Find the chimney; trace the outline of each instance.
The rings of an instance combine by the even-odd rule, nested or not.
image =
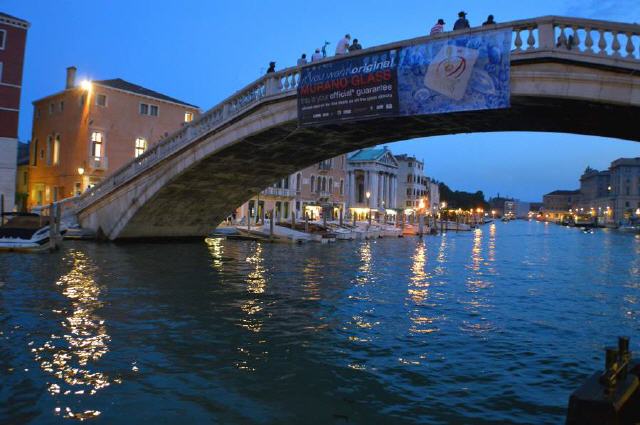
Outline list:
[[[77,68],[75,66],[71,66],[67,68],[66,79],[66,89],[70,89],[74,87],[75,87],[75,81]]]

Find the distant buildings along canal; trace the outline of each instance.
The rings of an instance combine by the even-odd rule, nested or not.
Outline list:
[[[640,157],[635,158],[619,158],[612,162],[608,170],[598,171],[588,166],[580,178],[580,188],[576,190],[557,190],[544,195],[543,200],[543,211],[545,218],[550,221],[562,222],[580,217],[591,217],[600,224],[614,226],[629,222],[640,220]]]

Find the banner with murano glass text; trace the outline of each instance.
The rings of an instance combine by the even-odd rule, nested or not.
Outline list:
[[[298,115],[300,124],[308,125],[339,121],[366,119],[380,117],[437,114],[464,111],[506,108],[510,107],[510,73],[511,29],[500,29],[431,40],[420,44],[368,54],[349,56],[345,58],[303,68],[298,89]]]

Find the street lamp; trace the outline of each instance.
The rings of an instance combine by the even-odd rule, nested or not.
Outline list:
[[[369,191],[367,191],[366,194],[368,210],[368,214],[369,216],[368,218],[369,224],[370,227],[372,219],[371,217],[370,197],[371,195]]]

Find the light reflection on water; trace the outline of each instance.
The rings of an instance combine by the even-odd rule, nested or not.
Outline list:
[[[200,244],[137,244],[127,245],[67,243],[60,253],[37,257],[0,255],[0,423],[51,423],[87,418],[99,424],[160,423],[319,423],[475,423],[563,423],[568,396],[584,378],[602,365],[600,348],[620,334],[632,334],[632,350],[640,349],[639,331],[640,239],[604,230],[588,236],[571,229],[538,223],[494,223],[474,231],[425,237],[296,246],[210,239]],[[136,359],[145,373],[132,373],[132,359]]]
[[[104,320],[95,312],[104,304],[100,299],[101,290],[93,278],[96,268],[83,252],[72,250],[64,260],[72,264],[71,271],[59,279],[56,284],[68,301],[69,307],[51,311],[60,317],[61,333],[52,335],[42,346],[31,349],[42,370],[54,379],[48,385],[49,393],[60,400],[60,405],[79,396],[91,396],[113,383],[121,383],[121,378],[112,378],[95,369],[100,359],[108,350],[108,344],[110,340]],[[97,410],[89,409],[81,412],[73,411],[70,406],[56,408],[54,412],[63,414],[65,418],[70,418],[82,420],[98,416],[101,412]]]

